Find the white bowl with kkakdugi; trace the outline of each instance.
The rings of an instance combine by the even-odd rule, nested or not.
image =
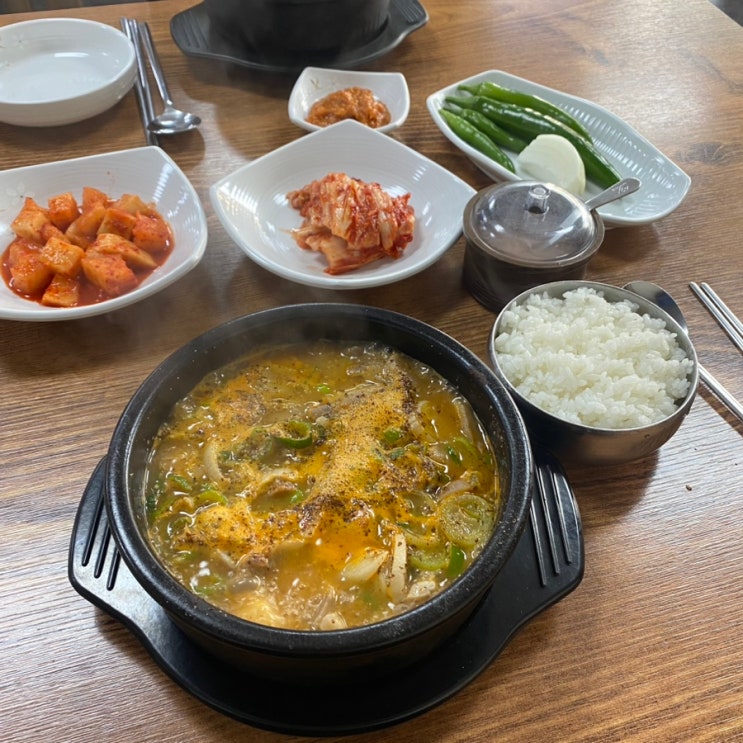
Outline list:
[[[3,280],[0,284],[0,319],[39,322],[70,320],[105,314],[143,300],[171,285],[197,266],[205,253],[208,230],[202,203],[189,180],[170,156],[158,147],[148,146],[16,168],[0,172],[0,246]],[[165,239],[157,243],[140,239],[134,226],[138,215],[155,220]],[[118,239],[115,245],[110,242],[111,235]],[[109,260],[101,263],[101,253]]]

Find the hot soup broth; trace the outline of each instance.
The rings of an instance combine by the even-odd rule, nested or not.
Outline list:
[[[157,554],[176,578],[204,599],[239,617],[271,626],[302,630],[328,630],[370,624],[411,609],[441,591],[469,566],[493,531],[499,508],[499,484],[492,447],[468,402],[434,370],[398,352],[379,345],[320,342],[249,355],[207,376],[175,409],[156,437],[148,464],[146,498],[150,538]]]

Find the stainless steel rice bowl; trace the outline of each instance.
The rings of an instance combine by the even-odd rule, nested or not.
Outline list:
[[[650,455],[669,440],[679,427],[691,408],[698,386],[698,364],[695,350],[687,334],[666,312],[647,300],[627,290],[597,282],[575,280],[547,283],[525,291],[510,301],[501,311],[494,322],[489,341],[490,358],[496,374],[509,391],[523,415],[531,435],[551,450],[564,462],[597,465],[615,464],[641,458]],[[660,419],[650,423],[619,428],[608,425],[593,425],[569,420],[535,403],[533,389],[529,394],[521,392],[505,371],[503,354],[498,352],[498,346],[503,346],[504,340],[498,340],[504,330],[506,319],[514,308],[522,306],[530,296],[543,294],[552,298],[562,298],[567,293],[580,288],[589,288],[601,293],[608,302],[614,303],[628,300],[638,307],[635,313],[662,320],[667,330],[674,334],[678,345],[689,360],[688,388],[684,395],[675,401],[672,411]],[[581,332],[576,325],[570,332]],[[564,355],[565,364],[570,360]],[[583,383],[578,379],[575,386]]]

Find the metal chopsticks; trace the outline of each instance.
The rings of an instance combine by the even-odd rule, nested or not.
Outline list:
[[[699,362],[698,367],[699,377],[705,384],[728,408],[740,421],[743,421],[743,405]]]
[[[158,136],[149,129],[149,122],[154,118],[154,111],[151,88],[150,87],[139,28],[136,20],[128,18],[121,18],[120,23],[122,30],[132,43],[134,47],[138,72],[135,87],[143,127],[147,144],[159,146]]]
[[[709,285],[703,282],[699,284],[690,281],[690,288],[697,297],[722,327],[739,350],[743,351],[743,325]],[[743,406],[723,387],[712,378],[700,364],[699,366],[700,376],[707,385],[728,407],[739,419],[743,420]]]
[[[743,324],[708,284],[703,282],[699,285],[692,281],[689,286],[694,293],[726,333],[739,350],[743,353]]]

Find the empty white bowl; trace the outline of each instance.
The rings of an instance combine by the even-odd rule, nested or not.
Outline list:
[[[63,125],[78,122],[101,113],[114,105],[132,88],[136,73],[134,48],[128,38],[115,27],[93,21],[68,18],[44,18],[9,25],[0,29],[0,121],[12,125],[39,127]]]
[[[308,131],[313,131],[323,128],[307,121],[307,117],[313,104],[333,92],[352,87],[366,88],[372,92],[377,99],[386,105],[390,112],[391,122],[375,130],[384,133],[391,131],[401,126],[408,116],[410,105],[409,91],[405,77],[401,73],[387,72],[367,72],[306,67],[297,79],[289,99],[288,110],[290,120],[296,125]]]

